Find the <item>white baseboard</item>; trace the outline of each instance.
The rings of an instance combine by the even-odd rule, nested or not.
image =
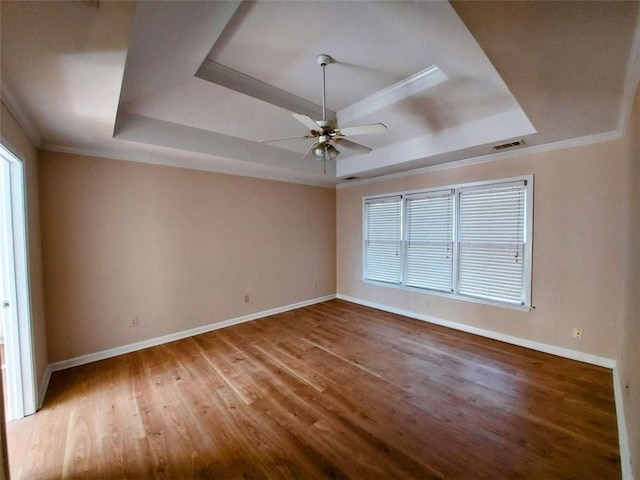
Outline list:
[[[618,430],[620,457],[622,473],[622,480],[634,480],[633,476],[631,460],[631,455],[627,429],[625,420],[626,420],[624,409],[624,391],[618,368],[614,368],[613,373],[613,380],[615,403]]]
[[[235,325],[296,309],[322,302],[336,298],[336,294],[332,294],[272,309],[254,313],[199,327],[118,347],[53,363],[48,366],[47,370],[54,372],[136,351],[163,344]],[[41,393],[42,399],[46,393],[45,388]]]
[[[340,294],[337,294],[337,298],[361,305],[427,322],[505,342],[511,344],[554,355],[595,365],[613,369],[616,363],[614,359],[608,358],[538,342],[533,341],[489,330],[479,328],[442,319],[377,303],[364,300]]]
[[[44,402],[53,370],[52,369],[51,365],[47,365],[40,387],[38,391],[38,399],[37,410],[40,410]]]

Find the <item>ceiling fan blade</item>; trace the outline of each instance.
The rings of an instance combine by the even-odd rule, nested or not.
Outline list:
[[[374,124],[358,126],[343,128],[338,129],[336,133],[340,136],[344,136],[359,135],[368,134],[383,133],[387,131],[387,127],[381,123]]]
[[[308,135],[303,135],[305,136],[296,135],[298,136],[286,137],[269,139],[259,140],[259,143],[266,143],[283,141],[299,139],[315,138],[314,136]]]
[[[312,118],[306,115],[298,114],[295,113],[291,115],[297,120],[303,124],[308,128],[313,131],[321,131],[322,127],[315,122]]]
[[[302,158],[305,159],[309,154],[312,150],[314,148],[318,145],[318,142],[313,142],[315,143],[312,143],[310,147],[309,147],[305,153]]]
[[[341,138],[336,138],[335,141],[340,145],[352,150],[361,152],[362,153],[368,153],[372,151],[372,149],[363,145]]]

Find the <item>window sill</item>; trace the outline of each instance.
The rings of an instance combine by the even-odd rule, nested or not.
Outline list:
[[[430,295],[442,297],[474,303],[515,310],[526,312],[530,312],[534,307],[532,306],[511,304],[479,298],[438,291],[434,290],[430,290],[413,287],[370,280],[368,279],[362,279],[362,282],[366,284],[384,287]]]

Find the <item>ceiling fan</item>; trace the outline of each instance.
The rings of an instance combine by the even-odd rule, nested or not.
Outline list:
[[[381,123],[341,128],[334,122],[326,119],[325,67],[334,61],[329,55],[322,54],[317,57],[317,62],[322,68],[322,120],[315,121],[310,116],[293,113],[293,117],[310,129],[310,134],[299,136],[260,140],[260,143],[266,143],[297,139],[315,139],[314,143],[310,146],[302,158],[306,158],[308,154],[312,153],[313,157],[320,160],[335,159],[340,152],[334,145],[338,145],[362,153],[368,153],[372,150],[367,147],[346,139],[344,137],[367,134],[384,133],[388,128]]]

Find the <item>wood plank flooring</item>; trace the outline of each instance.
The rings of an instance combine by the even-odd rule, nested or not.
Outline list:
[[[621,478],[611,371],[571,361],[333,299],[324,303],[53,374],[44,408],[36,415],[8,424],[10,463],[13,478],[303,478],[600,479]]]

